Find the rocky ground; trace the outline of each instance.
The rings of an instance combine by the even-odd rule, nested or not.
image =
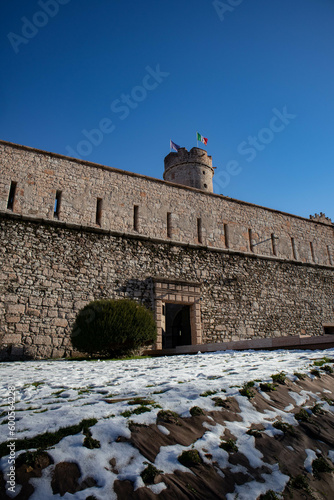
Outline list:
[[[129,436],[116,436],[115,441],[135,448],[147,461],[147,466],[141,474],[144,486],[134,489],[135,483],[128,478],[123,480],[119,473],[124,464],[119,456],[111,458],[109,462],[110,471],[116,476],[110,496],[104,498],[116,498],[120,500],[161,499],[253,499],[334,499],[333,461],[334,457],[334,376],[328,371],[293,381],[286,378],[279,383],[244,385],[244,395],[211,397],[215,402],[215,409],[211,411],[204,410],[196,406],[191,410],[192,416],[184,418],[171,411],[158,411],[156,424],[146,425],[129,421]],[[22,487],[19,493],[14,497],[18,500],[41,498],[47,499],[52,489],[51,497],[76,498],[90,500],[102,498],[91,492],[97,484],[94,476],[82,478],[80,462],[64,461],[54,464],[51,452],[47,448],[34,451],[18,453],[16,479]],[[168,453],[175,455],[182,467],[170,473],[159,469],[161,446]],[[79,432],[92,450],[96,444],[88,427]],[[38,494],[34,494],[36,478],[43,477],[49,482],[49,489],[39,489]],[[4,477],[0,474],[0,499],[13,498],[6,495]]]

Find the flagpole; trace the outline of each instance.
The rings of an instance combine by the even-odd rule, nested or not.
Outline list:
[[[198,149],[198,132],[196,132],[196,137],[197,147]]]

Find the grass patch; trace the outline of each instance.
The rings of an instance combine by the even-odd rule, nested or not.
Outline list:
[[[333,374],[334,372],[333,368],[332,367],[328,365],[325,365],[320,368],[320,369],[324,371],[328,374]]]
[[[320,371],[317,369],[314,369],[310,370],[310,373],[315,376],[319,378],[321,377]]]
[[[37,382],[32,382],[34,383],[30,384],[36,388],[40,386],[41,385],[45,384],[45,382],[43,381],[35,381]]]
[[[325,411],[322,406],[322,403],[316,403],[311,409],[312,413],[317,415],[321,415],[325,414]]]
[[[322,473],[326,473],[331,472],[334,470],[332,466],[330,466],[326,459],[321,455],[321,456],[316,459],[312,462],[312,468],[314,476],[318,479],[322,478],[321,477],[320,474]]]
[[[207,391],[206,391],[200,394],[201,397],[207,397],[212,395],[217,394],[218,391],[213,391],[209,390]]]
[[[196,416],[203,415],[204,413],[202,409],[203,408],[197,407],[199,406],[195,406],[190,409],[190,413],[192,416]]]
[[[256,429],[250,429],[245,433],[252,436],[256,438],[261,438],[262,436],[262,432]]]
[[[264,392],[271,392],[276,390],[276,388],[274,384],[272,383],[260,383],[260,389]]]
[[[302,474],[295,477],[291,477],[290,482],[289,480],[288,486],[293,489],[297,489],[302,490],[309,491],[310,489],[307,479],[304,475],[303,476]]]
[[[171,423],[179,425],[181,425],[179,421],[180,416],[175,412],[168,410],[160,410],[157,415],[157,420],[166,423]]]
[[[306,409],[302,408],[299,412],[295,414],[295,416],[296,420],[304,422],[306,422],[310,420],[310,416]]]
[[[202,460],[200,456],[198,451],[196,449],[192,449],[190,450],[184,451],[178,458],[179,462],[186,467],[192,467],[202,463]]]
[[[145,462],[146,465],[147,463],[147,466],[140,474],[145,484],[154,484],[155,477],[163,473],[164,472],[158,469],[153,465],[149,463]]]
[[[215,402],[215,407],[226,407],[226,400],[221,399],[223,398],[218,397],[215,397],[211,399]]]
[[[37,410],[32,413],[43,413],[48,411],[48,408],[44,408],[46,409],[38,410]]]
[[[323,366],[326,362],[325,360],[321,359],[322,360],[318,360],[314,361],[313,365],[319,367]]]
[[[334,404],[334,400],[329,398],[330,397],[324,396],[322,398],[323,402],[324,401],[330,405],[331,406],[333,406]]]
[[[326,356],[324,356],[324,357],[315,361],[314,361],[313,365],[316,366],[320,367],[327,363],[333,363],[334,361],[334,359],[330,358]]]
[[[127,410],[121,413],[120,415],[126,418],[130,417],[132,415],[138,415],[146,412],[150,412],[151,410],[152,409],[145,406],[139,406],[139,407],[133,410],[134,411]]]
[[[299,372],[294,372],[294,376],[295,376],[300,380],[305,380],[306,376],[307,375]]]
[[[218,446],[223,449],[229,453],[236,452],[238,451],[238,448],[236,444],[236,441],[232,439],[228,439],[227,441],[224,441]]]
[[[199,498],[198,496],[199,494],[197,490],[188,483],[187,482],[186,486],[189,491],[195,495],[195,497]]]
[[[277,421],[273,423],[273,427],[285,433],[285,434],[296,435],[295,431],[292,425],[290,424],[279,421]]]
[[[247,397],[249,399],[255,397],[255,393],[251,388],[254,386],[255,382],[253,381],[248,381],[250,382],[245,382],[242,387],[239,391],[239,393],[243,396]]]
[[[78,424],[71,426],[61,428],[54,432],[46,432],[37,436],[30,438],[19,439],[15,441],[16,448],[16,452],[21,450],[25,450],[33,448],[40,449],[45,449],[56,444],[64,438],[64,437],[77,434],[82,431],[86,430],[97,423],[97,419],[94,418],[90,419],[84,419]],[[0,457],[6,456],[8,453],[7,442],[0,443]]]
[[[89,429],[88,428],[85,432],[84,430],[85,438],[83,442],[83,446],[89,449],[96,449],[101,447],[100,442],[97,440],[92,438],[92,435]]]
[[[282,371],[276,374],[271,375],[271,377],[274,383],[277,383],[283,385],[285,384],[286,376],[286,374]]]
[[[259,498],[259,500],[281,500],[282,497],[280,497],[272,490],[270,490],[264,494],[261,494]]]

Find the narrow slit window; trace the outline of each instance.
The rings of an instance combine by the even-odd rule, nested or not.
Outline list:
[[[315,262],[315,259],[314,246],[312,242],[310,242],[310,246],[312,261]]]
[[[102,216],[102,205],[103,203],[101,198],[97,198],[96,209],[96,224],[100,226],[101,226]]]
[[[327,244],[327,251],[329,262],[329,263],[332,267],[333,263],[332,258],[330,250],[330,248]]]
[[[277,247],[276,243],[277,237],[275,237],[274,233],[271,234],[272,244],[272,251],[274,256],[277,256]]]
[[[134,205],[133,214],[133,227],[134,231],[139,231],[139,207],[138,205]]]
[[[11,184],[8,198],[7,209],[12,210],[13,212],[15,196],[16,192],[17,183],[12,181]]]
[[[172,225],[171,214],[169,211],[167,214],[167,237],[170,238],[172,237]]]
[[[252,229],[249,229],[248,231],[249,237],[249,241],[250,251],[253,252],[254,252],[253,238]]]
[[[197,238],[199,243],[201,244],[203,242],[202,235],[202,220],[201,218],[197,218]]]
[[[225,247],[228,249],[230,247],[229,236],[229,229],[228,224],[224,224],[224,233],[225,243]]]
[[[296,246],[294,238],[291,238],[292,252],[294,261],[295,260],[297,260],[297,253]]]
[[[59,218],[60,212],[61,200],[62,196],[62,192],[60,191],[56,191],[56,194],[54,206],[54,218]]]

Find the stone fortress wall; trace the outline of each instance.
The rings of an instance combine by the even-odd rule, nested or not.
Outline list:
[[[151,238],[170,239],[180,242],[253,253],[331,266],[334,261],[334,226],[329,223],[322,223],[217,195],[147,177],[31,149],[7,144],[0,142],[1,173],[0,186],[0,211],[6,212],[11,181],[17,183],[13,213],[48,220],[56,219],[61,222],[105,229],[125,233],[137,233]],[[56,192],[61,193],[59,214],[54,218]],[[100,201],[100,221],[96,222],[98,198]],[[198,219],[201,219],[201,243],[198,237]],[[167,235],[167,214],[170,214],[170,231]],[[135,229],[134,225],[134,207],[137,208]]]
[[[70,331],[77,311],[87,302],[97,298],[130,296],[145,303],[154,310],[158,326],[157,348],[161,348],[164,324],[162,316],[164,303],[190,304],[192,344],[258,337],[293,335],[322,335],[325,325],[334,326],[333,292],[334,232],[333,223],[321,214],[313,219],[306,219],[211,193],[202,186],[198,189],[36,150],[0,141],[0,219],[1,223],[0,326],[0,342],[3,347],[3,356],[57,357],[71,352]],[[199,170],[209,187],[212,165],[205,151],[194,147],[188,155],[202,157],[207,167]],[[174,162],[175,156],[167,155],[165,178],[170,165],[170,157]],[[187,152],[182,148],[178,155],[185,156]],[[160,277],[169,278],[169,284]]]

